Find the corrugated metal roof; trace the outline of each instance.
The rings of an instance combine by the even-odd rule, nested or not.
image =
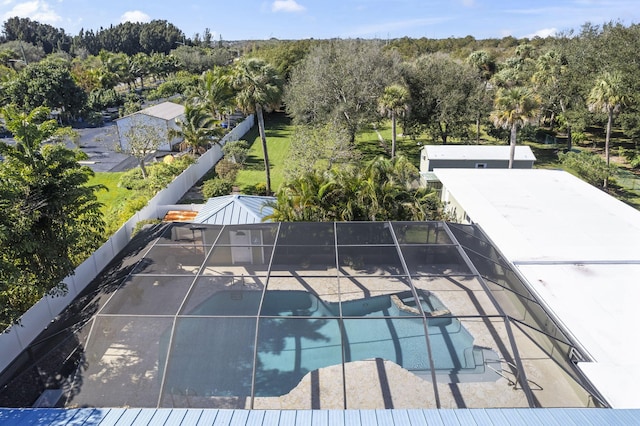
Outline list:
[[[271,201],[275,201],[274,197],[255,196],[247,195],[229,195],[209,199],[192,222],[196,223],[215,224],[222,224],[226,225],[235,224],[261,223],[263,218],[273,213],[273,209],[265,205]]]
[[[124,116],[117,119],[116,122],[129,119],[130,117],[141,114],[162,119],[167,121],[172,120],[179,117],[184,114],[185,108],[183,105],[172,103],[174,102],[164,102],[159,104],[158,104]]]
[[[164,102],[159,104],[146,108],[138,112],[139,113],[159,118],[166,120],[171,120],[176,118],[183,114],[186,108],[182,105],[171,102]]]
[[[297,425],[352,425],[356,426],[377,425],[493,425],[555,425],[640,425],[640,410],[539,408],[535,409],[472,409],[438,410],[434,409],[352,410],[246,410],[202,409],[123,409],[119,408],[105,409],[84,408],[80,409],[22,409],[0,408],[0,425],[29,424],[44,424],[56,426],[86,425],[101,426],[174,425],[178,426],[207,425],[276,425],[280,426]]]
[[[170,210],[164,215],[163,221],[170,222],[193,222],[199,211],[189,210]]]
[[[510,147],[507,145],[498,146],[488,145],[426,145],[422,148],[428,159],[433,160],[509,160],[510,152]],[[525,145],[518,145],[515,151],[515,160],[522,161],[535,161],[536,159],[530,147]]]

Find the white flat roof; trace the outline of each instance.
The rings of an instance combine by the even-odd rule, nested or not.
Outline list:
[[[501,251],[513,262],[542,261],[640,261],[640,212],[566,172],[558,170],[523,169],[437,169],[434,171],[442,183],[463,207],[474,223],[479,223],[482,227],[500,247]]]
[[[517,268],[543,302],[594,362],[578,364],[583,371],[614,408],[640,408],[640,365],[635,358],[640,348],[637,335],[640,324],[640,253],[640,212],[564,171],[533,169],[435,169],[436,175],[474,223],[478,223],[501,251]]]
[[[422,149],[426,154],[427,158],[432,160],[509,160],[510,152],[510,145],[425,145]],[[517,145],[515,152],[514,159],[520,161],[535,161],[536,158],[529,146],[523,145]]]
[[[640,353],[640,341],[638,337],[640,293],[640,264],[563,264],[559,265],[516,265],[520,272],[533,286],[534,291],[561,322],[594,362],[579,363],[579,367],[614,408],[640,408],[640,367],[635,356]]]

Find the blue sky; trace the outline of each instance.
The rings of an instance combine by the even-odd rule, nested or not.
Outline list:
[[[125,21],[144,22],[155,19],[164,19],[174,24],[190,37],[208,27],[216,39],[220,37],[226,40],[278,38],[282,39],[321,38],[397,38],[402,36],[437,38],[473,36],[477,39],[498,38],[509,35],[517,38],[549,35],[559,31],[576,30],[587,21],[599,25],[609,21],[619,21],[626,25],[640,22],[640,0],[368,0],[170,0],[144,0],[140,1],[106,0],[0,0],[0,18],[2,22],[13,16],[25,17],[63,29],[74,36],[81,28],[96,29]]]

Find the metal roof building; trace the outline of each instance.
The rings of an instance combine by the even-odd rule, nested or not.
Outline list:
[[[273,213],[273,208],[266,204],[275,201],[274,197],[233,194],[232,195],[210,198],[193,220],[194,223],[213,224],[238,224],[261,223],[265,217]]]
[[[460,218],[479,225],[504,256],[515,266],[530,288],[576,342],[584,359],[576,358],[577,365],[614,408],[640,408],[640,369],[635,358],[640,349],[640,342],[637,337],[640,319],[637,306],[640,294],[640,212],[564,171],[550,170],[472,170],[436,169],[436,173],[443,185],[443,198]]]
[[[173,145],[179,142],[179,138],[170,139],[169,132],[172,129],[178,129],[177,120],[184,116],[185,106],[167,101],[141,110],[120,118],[116,120],[120,148],[124,150],[128,149],[129,144],[128,137],[131,131],[137,127],[145,125],[154,127],[165,142],[158,147],[158,150],[167,151],[171,151]]]
[[[148,115],[149,116],[159,118],[163,120],[172,120],[179,117],[184,114],[185,107],[182,105],[167,101],[159,104],[148,107],[138,112],[140,114]]]

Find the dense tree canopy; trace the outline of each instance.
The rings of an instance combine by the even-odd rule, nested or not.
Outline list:
[[[47,55],[56,51],[60,51],[69,52],[71,45],[71,37],[67,35],[63,29],[55,28],[51,25],[39,23],[28,18],[13,17],[6,20],[2,28],[4,41],[19,41],[29,43],[42,48]]]
[[[479,104],[484,99],[485,87],[482,83],[476,70],[466,63],[452,58],[448,55],[440,53],[420,57],[406,65],[403,73],[409,89],[411,100],[410,104],[409,129],[405,129],[405,133],[421,133],[425,130],[431,133],[432,138],[446,144],[449,137],[454,136],[467,139],[471,124],[475,122]]]
[[[346,130],[331,123],[321,126],[296,126],[285,165],[285,177],[292,179],[310,170],[328,170],[339,164],[348,164],[358,161],[361,156],[350,141],[350,137]]]
[[[36,63],[29,64],[5,87],[10,101],[24,111],[29,111],[38,107],[43,106],[58,111],[62,119],[66,121],[73,117],[77,117],[80,112],[85,105],[87,97],[86,93],[76,84],[71,74],[69,64],[62,60],[50,59]]]
[[[55,294],[66,290],[62,280],[74,271],[76,265],[98,247],[102,240],[102,231],[104,224],[95,193],[98,187],[86,185],[92,173],[89,168],[78,164],[75,152],[65,148],[63,144],[52,143],[59,132],[55,121],[48,119],[48,110],[42,107],[34,110],[28,114],[22,113],[13,108],[2,109],[2,116],[17,142],[13,146],[0,141],[0,153],[5,158],[0,164],[0,328],[5,328],[17,320],[19,316],[44,295],[51,291]]]
[[[336,40],[329,43],[316,46],[293,71],[284,99],[288,112],[297,124],[322,125],[329,122],[333,122],[347,130],[351,141],[355,140],[356,133],[376,116],[379,98],[383,93],[385,87],[399,80],[399,57],[392,53],[384,53],[381,44],[359,40]]]
[[[167,54],[176,47],[177,42],[185,40],[184,33],[172,24],[164,20],[154,20],[147,23],[136,23],[126,22],[106,28],[101,28],[97,31],[89,30],[81,30],[78,35],[73,38],[73,51],[84,50],[93,55],[97,55],[102,50],[124,53],[130,55],[142,52],[148,54],[155,52]]]

